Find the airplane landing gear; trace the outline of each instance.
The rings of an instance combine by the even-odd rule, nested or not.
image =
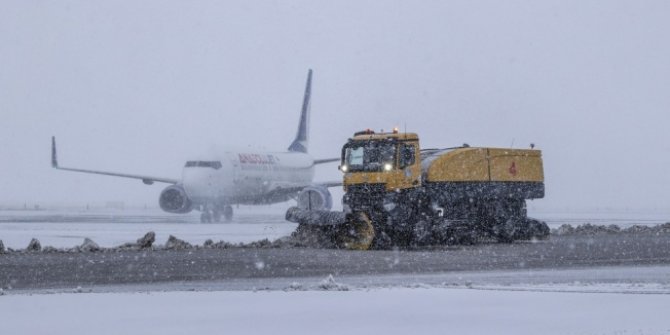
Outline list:
[[[206,205],[201,208],[202,213],[201,214],[200,221],[201,223],[205,223],[220,222],[222,213],[215,207],[210,205]]]
[[[221,222],[221,218],[222,214],[219,210],[214,210],[212,216],[214,222]]]
[[[223,211],[223,215],[226,221],[231,221],[233,217],[233,209],[231,205],[225,205]]]
[[[233,216],[233,208],[229,205],[225,205],[222,210],[219,208],[207,206],[203,208],[200,219],[201,223],[206,223],[221,222],[222,215],[226,221],[231,221]]]
[[[207,209],[203,210],[201,214],[200,221],[202,223],[208,223],[212,222],[213,216],[210,210],[205,210]]]

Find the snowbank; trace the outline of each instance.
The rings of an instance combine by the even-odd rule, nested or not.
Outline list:
[[[651,234],[655,235],[666,234],[670,234],[670,222],[652,226],[644,225],[633,225],[629,227],[622,228],[617,225],[595,225],[588,223],[580,225],[574,227],[569,224],[564,224],[556,229],[553,229],[551,233],[555,235],[587,235],[610,234]]]

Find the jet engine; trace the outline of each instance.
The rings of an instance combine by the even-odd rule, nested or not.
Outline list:
[[[159,204],[162,210],[171,213],[181,214],[190,212],[193,208],[192,202],[188,197],[183,187],[179,185],[173,185],[164,189],[161,193],[159,199]]]
[[[332,206],[332,198],[331,194],[327,188],[323,186],[316,185],[306,187],[298,194],[297,199],[297,207],[304,210],[330,210]]]

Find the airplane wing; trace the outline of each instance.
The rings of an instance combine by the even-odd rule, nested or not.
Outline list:
[[[307,187],[312,186],[322,186],[327,188],[340,186],[344,185],[342,181],[332,181],[328,182],[314,182],[310,184],[273,184],[269,192],[273,193],[277,192],[285,194],[297,193]]]
[[[326,159],[315,159],[313,164],[315,165],[327,163],[339,161],[342,160],[339,158],[330,158]]]
[[[296,184],[277,184],[273,185],[269,191],[266,196],[269,199],[284,199],[287,197],[292,197],[297,196],[297,194],[305,188],[311,186],[322,186],[327,188],[340,186],[344,185],[342,181],[332,181],[330,182],[315,182],[311,184],[306,184],[302,185]]]
[[[171,184],[177,184],[180,180],[175,179],[150,176],[111,172],[92,170],[73,168],[62,167],[58,165],[56,149],[56,145],[55,136],[52,136],[52,147],[51,164],[53,168],[63,170],[69,171],[104,175],[120,177],[135,179],[140,179],[145,184],[150,185],[156,182],[166,183]]]
[[[323,186],[327,188],[340,186],[344,185],[342,181],[336,181],[338,182],[332,181],[330,182],[316,182],[312,185]]]

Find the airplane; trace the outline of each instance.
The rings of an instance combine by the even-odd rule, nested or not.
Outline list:
[[[201,211],[201,223],[220,222],[222,216],[229,222],[233,216],[233,205],[254,205],[280,203],[293,199],[298,200],[298,206],[304,208],[329,210],[332,206],[332,199],[328,187],[341,186],[342,182],[313,183],[314,167],[319,164],[339,161],[341,158],[315,159],[308,153],[308,144],[312,69],[309,69],[297,133],[293,141],[285,152],[222,152],[206,160],[190,160],[185,163],[182,173],[181,179],[168,178],[65,167],[58,165],[55,137],[52,137],[52,147],[51,164],[54,169],[136,179],[140,180],[149,186],[155,182],[171,184],[160,193],[159,204],[164,212],[182,214],[197,210]]]

